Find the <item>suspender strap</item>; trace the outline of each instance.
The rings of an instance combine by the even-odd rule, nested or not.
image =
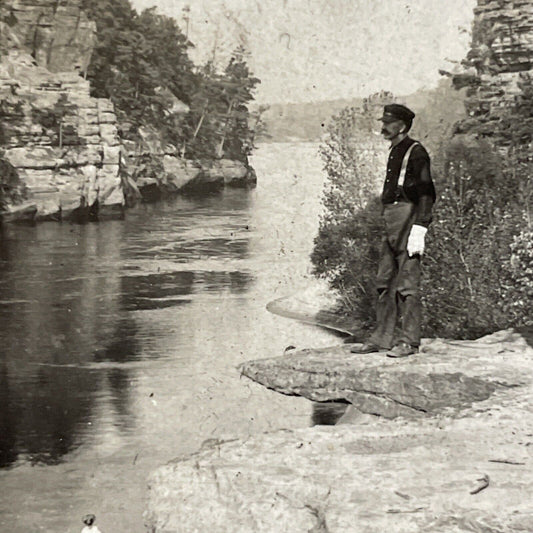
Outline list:
[[[414,142],[408,149],[404,156],[401,167],[401,169],[398,181],[398,187],[403,187],[403,186],[405,179],[408,161],[411,153],[414,147],[419,144],[418,142]]]

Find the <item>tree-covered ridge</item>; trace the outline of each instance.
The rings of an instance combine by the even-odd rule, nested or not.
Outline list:
[[[135,140],[140,128],[144,126],[159,130],[163,143],[174,145],[178,153],[187,158],[219,158],[223,157],[245,161],[253,146],[253,133],[249,127],[250,115],[248,105],[254,99],[253,92],[260,81],[251,75],[247,65],[244,49],[237,49],[223,71],[217,71],[211,62],[201,66],[194,65],[189,56],[189,50],[193,45],[172,18],[159,14],[154,7],[138,13],[133,9],[129,0],[85,0],[84,8],[97,25],[97,42],[87,74],[94,96],[110,98],[114,104],[121,123],[123,137]]]

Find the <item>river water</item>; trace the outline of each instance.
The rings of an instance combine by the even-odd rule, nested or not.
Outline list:
[[[313,283],[308,257],[318,225],[323,176],[315,144],[264,144],[252,159],[258,175],[258,187],[252,190],[230,189],[206,197],[178,197],[128,210],[126,220],[84,225],[46,223],[33,227],[7,227],[2,230],[0,252],[0,531],[16,533],[81,531],[83,514],[94,513],[102,533],[142,533],[147,477],[154,468],[182,454],[193,452],[207,439],[245,436],[287,427],[303,427],[313,424],[313,405],[305,399],[279,395],[239,376],[236,366],[244,360],[281,355],[286,347],[324,346],[340,341],[332,333],[269,314],[264,307],[271,300],[303,289]]]

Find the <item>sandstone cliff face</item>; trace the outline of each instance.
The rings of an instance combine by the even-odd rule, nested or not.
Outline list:
[[[492,129],[491,122],[499,118],[501,111],[513,103],[517,95],[521,93],[520,82],[533,73],[533,5],[530,0],[478,0],[478,4],[474,11],[475,15],[472,40],[472,48],[467,57],[468,70],[454,77],[455,87],[470,86],[465,106],[471,117],[459,125],[459,132],[477,131],[484,135],[490,135]]]
[[[27,195],[27,202],[21,206],[9,204],[1,216],[4,221],[20,218],[61,220],[65,218],[122,216],[126,193],[131,202],[140,196],[146,199],[157,198],[166,193],[189,189],[201,190],[229,186],[254,186],[256,173],[250,167],[237,161],[191,161],[181,158],[176,147],[164,145],[157,130],[137,132],[138,143],[122,140],[117,132],[127,130],[126,123],[118,124],[112,101],[90,97],[90,86],[85,76],[96,41],[96,26],[81,9],[82,0],[6,0],[0,4],[0,157],[13,166]],[[167,91],[174,102],[172,112],[187,113],[189,108]],[[21,194],[13,194],[9,197],[19,199]]]
[[[9,23],[3,22],[2,30],[7,40],[7,51],[0,60],[0,115],[2,126],[0,145],[6,159],[16,168],[29,193],[28,201],[36,206],[38,218],[62,218],[91,209],[100,216],[120,212],[125,200],[119,175],[120,144],[113,105],[109,100],[91,98],[89,83],[80,74],[87,69],[95,39],[96,26],[88,19],[80,8],[81,0],[54,1],[50,0],[11,0],[3,5],[4,14],[9,11]]]
[[[34,65],[30,56],[25,52],[13,51],[0,62],[0,97],[3,101],[2,111],[4,156],[17,170],[28,189],[30,202],[35,203],[40,217],[65,215],[80,207],[91,207],[97,202],[100,207],[122,205],[124,200],[119,173],[120,146],[112,103],[104,99],[94,99],[89,96],[89,84],[75,72],[51,73],[42,67]]]
[[[60,72],[78,69],[85,73],[89,64],[92,52],[96,39],[96,26],[94,22],[89,20],[81,8],[81,0],[8,0],[5,5],[17,22],[13,29],[19,39],[20,43],[35,59],[37,64],[53,72]]]

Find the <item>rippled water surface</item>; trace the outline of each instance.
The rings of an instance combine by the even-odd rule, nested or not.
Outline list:
[[[0,531],[26,533],[36,531],[80,531],[82,514],[96,513],[102,533],[142,533],[146,479],[152,469],[179,455],[195,451],[205,439],[244,436],[283,427],[300,427],[312,424],[312,406],[306,399],[281,396],[240,377],[235,367],[244,360],[281,355],[286,346],[324,346],[338,341],[331,333],[268,314],[266,302],[306,287],[312,282],[308,257],[317,226],[323,178],[315,144],[275,144],[262,146],[253,159],[259,186],[251,191],[236,189],[198,198],[178,198],[129,210],[125,220],[80,226],[48,223],[33,227],[4,227],[0,250],[0,494]]]

